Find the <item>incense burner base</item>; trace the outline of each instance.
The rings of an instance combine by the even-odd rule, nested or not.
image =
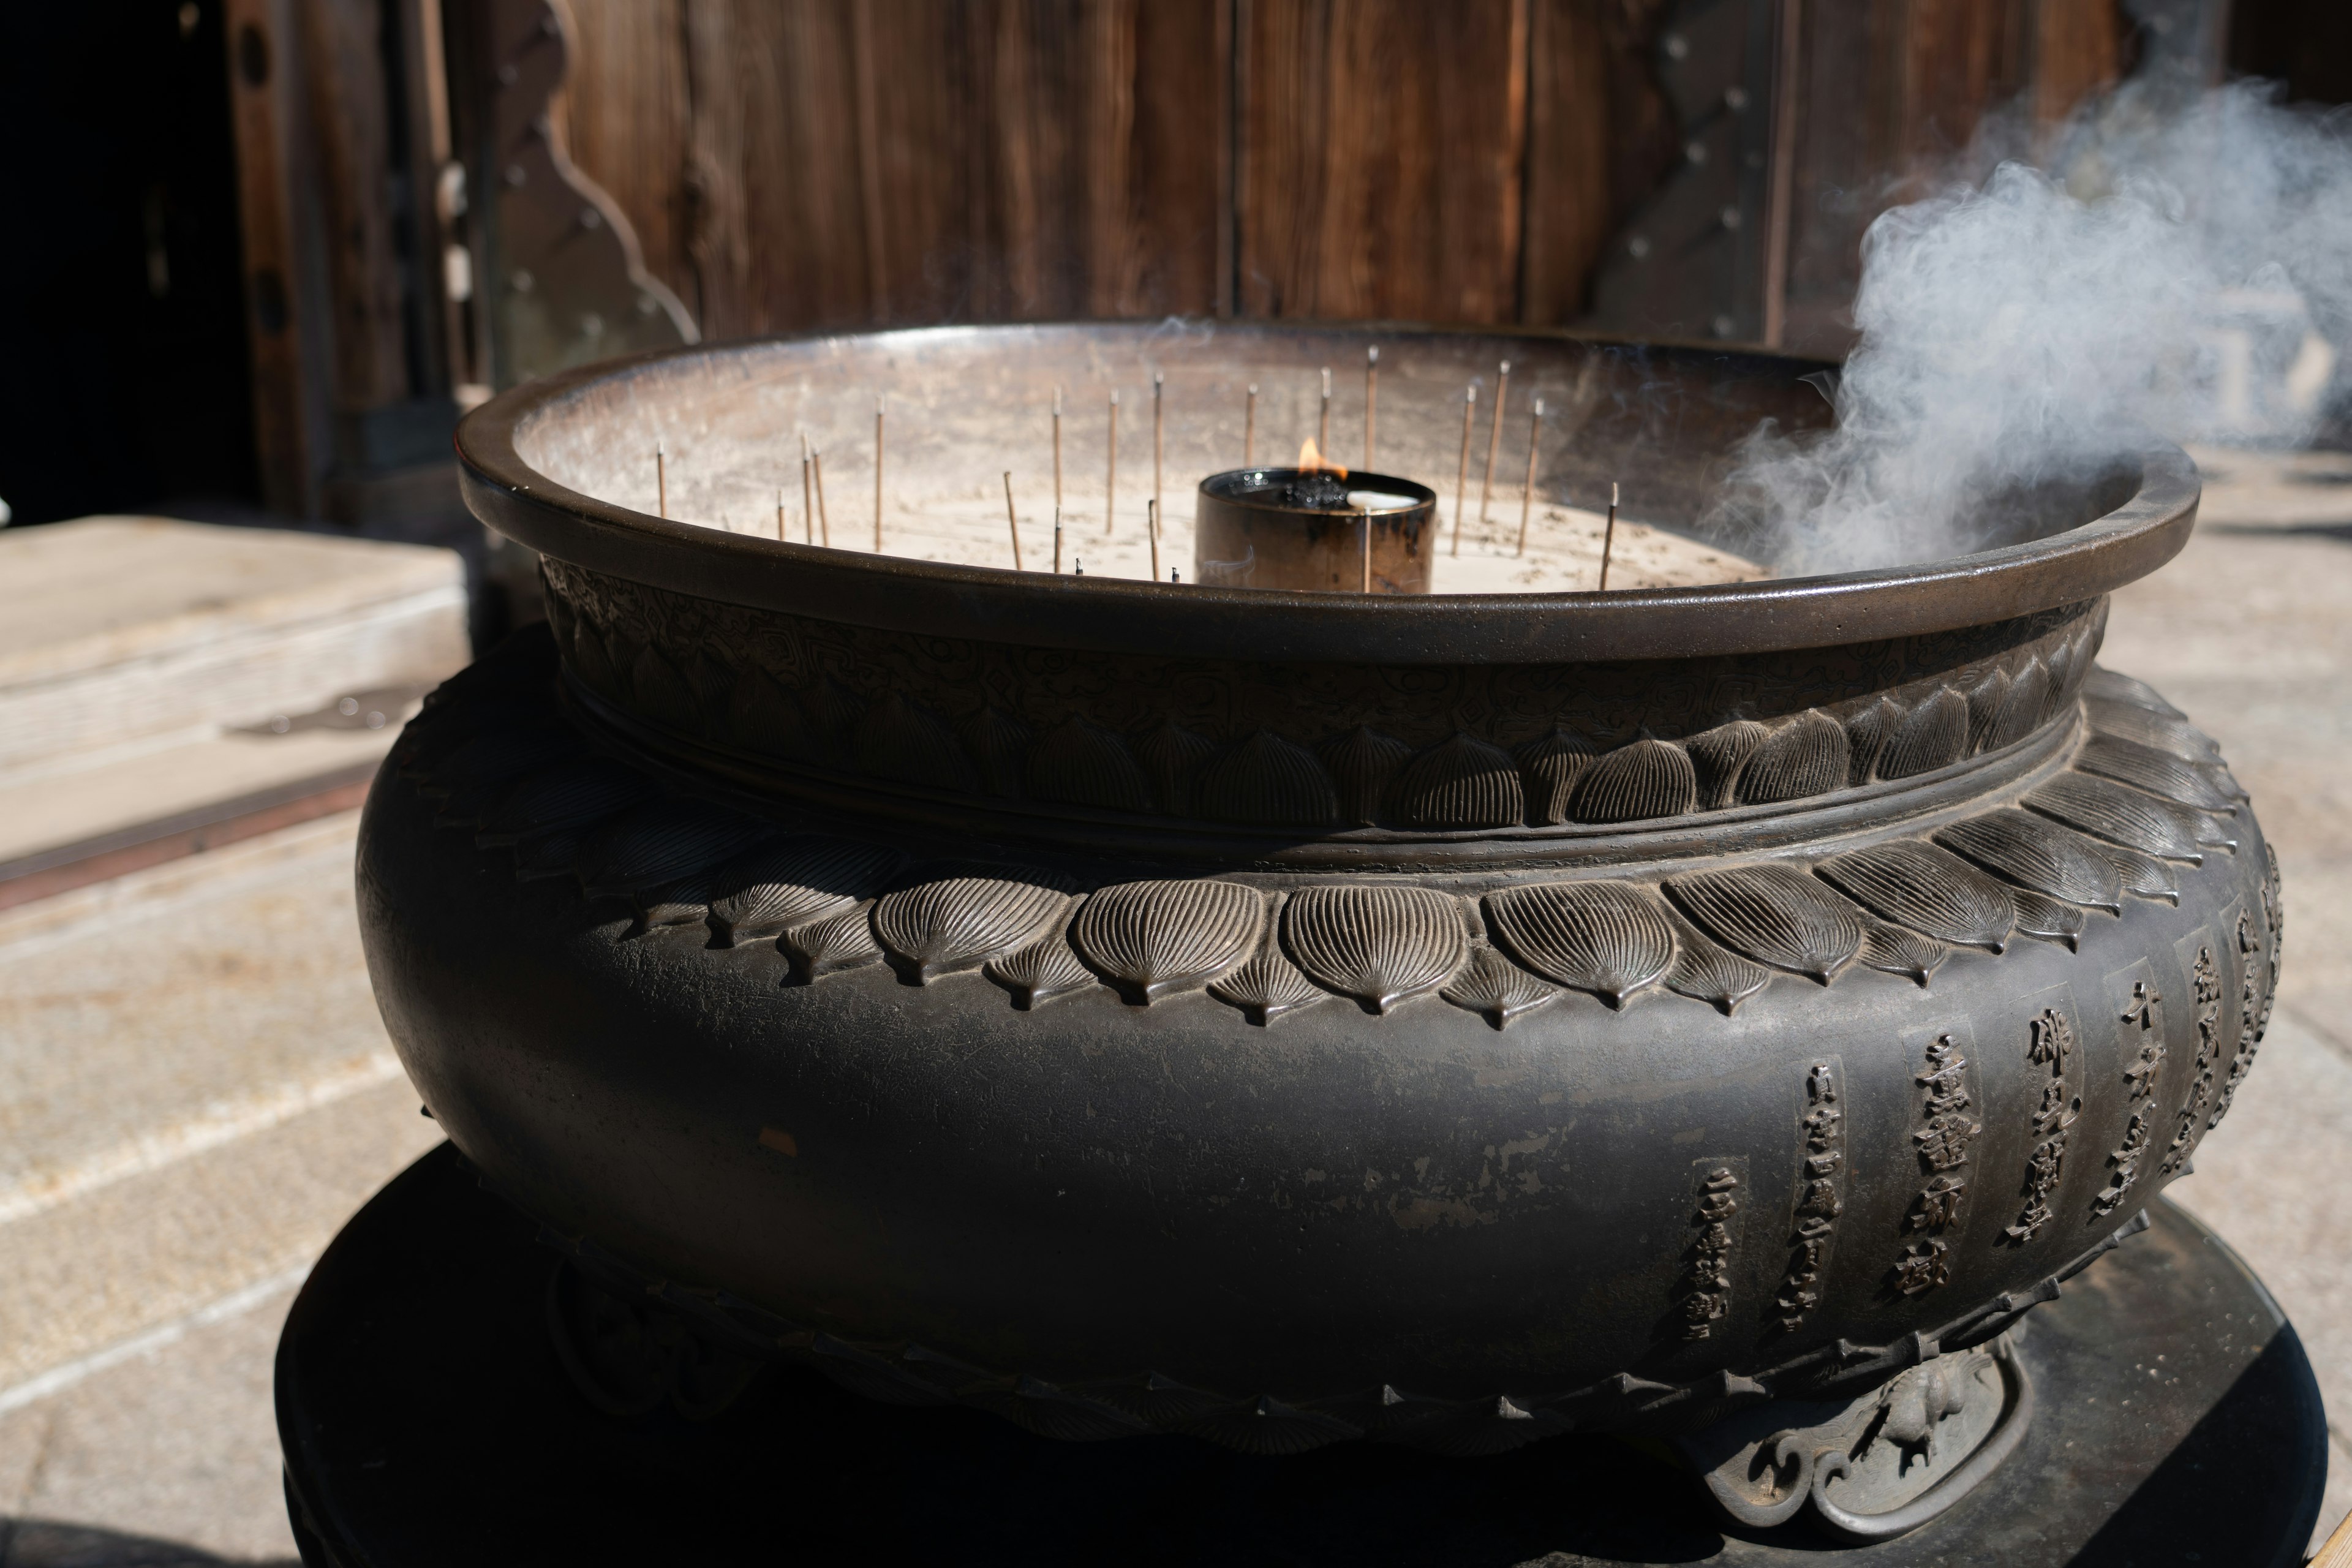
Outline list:
[[[400,1176],[354,1218],[319,1264],[290,1314],[278,1357],[278,1404],[290,1508],[306,1564],[373,1565],[749,1560],[1091,1563],[1583,1564],[1706,1561],[1748,1568],[1812,1563],[1842,1544],[1817,1508],[1772,1524],[1728,1521],[1692,1458],[1645,1441],[1572,1434],[1474,1462],[1357,1444],[1270,1459],[1172,1435],[1100,1444],[1055,1442],[971,1409],[890,1407],[793,1369],[758,1369],[738,1386],[724,1363],[703,1363],[634,1417],[600,1412],[574,1384],[549,1332],[553,1257],[447,1146]],[[2321,1501],[2326,1436],[2316,1385],[2294,1331],[2245,1266],[2196,1220],[2159,1201],[2149,1233],[2101,1259],[2011,1342],[1923,1363],[2034,1398],[2030,1421],[2006,1391],[1991,1418],[2015,1423],[2011,1450],[1965,1498],[1916,1529],[1867,1549],[1874,1568],[1946,1563],[2101,1565],[2160,1560],[2299,1564]],[[1806,1483],[1853,1518],[1878,1510],[1864,1452],[1848,1477]],[[1857,1412],[1897,1445],[1905,1410]],[[1759,1406],[1750,1419],[1786,1422],[1784,1406]]]

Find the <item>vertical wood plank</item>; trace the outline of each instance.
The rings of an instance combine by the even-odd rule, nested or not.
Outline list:
[[[389,106],[383,56],[383,19],[376,0],[306,0],[299,10],[300,59],[323,221],[321,237],[332,309],[333,399],[341,411],[363,411],[399,403],[410,395],[402,272],[393,231]]]
[[[1665,0],[1533,0],[1529,19],[1529,98],[1520,320],[1529,324],[1560,324],[1580,318],[1588,309],[1591,278],[1605,247],[1675,162],[1679,142],[1669,107],[1648,65]]]
[[[1238,216],[1241,299],[1245,313],[1497,321],[1518,315],[1519,202],[1526,154],[1528,0],[1468,0],[1441,8],[1408,0],[1251,0],[1246,72],[1240,84],[1244,169]]]
[[[689,242],[701,197],[691,162],[691,110],[681,0],[556,0],[569,5],[577,47],[564,89],[550,112],[573,162],[613,197],[635,229],[647,270],[678,295],[699,323],[706,315]]]
[[[2036,121],[2046,127],[2063,121],[2084,99],[2116,83],[2122,76],[2129,26],[2116,0],[2038,0],[2032,17],[2033,66],[2032,109]]]

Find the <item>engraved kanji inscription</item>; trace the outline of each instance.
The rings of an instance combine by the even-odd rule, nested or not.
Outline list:
[[[2126,1086],[2126,1102],[2135,1106],[2120,1145],[2107,1156],[2108,1178],[2090,1205],[2094,1218],[2106,1217],[2119,1208],[2137,1182],[2143,1159],[2152,1140],[2157,1107],[2137,1103],[2154,1096],[2160,1068],[2166,1055],[2160,1008],[2161,997],[2145,979],[2133,982],[2127,1002],[2115,1016],[2119,1025],[2118,1057],[2125,1064],[2122,1075]]]
[[[2220,971],[2210,946],[2200,946],[2191,969],[2192,992],[2197,1034],[2197,1048],[2189,1093],[2179,1115],[2175,1134],[2159,1165],[2160,1175],[2177,1174],[2187,1163],[2199,1133],[2200,1119],[2215,1095],[2215,1069],[2220,1050],[2223,990]]]
[[[2043,1086],[2032,1124],[2035,1142],[2028,1156],[2023,1187],[2024,1202],[2020,1216],[2003,1234],[2020,1246],[2035,1238],[2053,1218],[2051,1202],[2060,1183],[2072,1128],[2081,1113],[2082,1097],[2073,1089],[2077,1066],[2078,1046],[2071,1022],[2063,1011],[2048,1006],[2028,1022],[2026,1055],[2030,1063],[2047,1069],[2051,1077]]]
[[[2206,1125],[2209,1131],[2218,1125],[2227,1112],[2257,1053],[2262,1037],[2263,989],[2258,977],[2262,971],[2263,944],[2251,910],[2242,910],[2236,921],[2234,936],[2239,953],[2240,990],[2240,1043]]]
[[[1942,1284],[1948,1277],[1948,1244],[1935,1238],[1958,1224],[1969,1178],[1969,1162],[1971,1146],[1983,1129],[1969,1116],[1972,1101],[1966,1079],[1967,1060],[1950,1033],[1937,1035],[1925,1047],[1925,1066],[1914,1079],[1922,1091],[1920,1128],[1913,1134],[1915,1148],[1927,1179],[1905,1220],[1906,1231],[1930,1238],[1912,1246],[1895,1265],[1891,1283],[1895,1290],[1910,1296]]]
[[[1685,1341],[1709,1338],[1714,1324],[1728,1315],[1731,1284],[1729,1271],[1733,1245],[1733,1223],[1739,1210],[1736,1194],[1741,1183],[1729,1166],[1715,1166],[1701,1179],[1694,1219],[1696,1234],[1689,1254],[1691,1262],[1679,1313]]]
[[[1821,1299],[1819,1286],[1843,1205],[1840,1192],[1843,1160],[1843,1112],[1836,1069],[1829,1060],[1813,1063],[1806,1083],[1806,1112],[1802,1121],[1803,1150],[1791,1241],[1792,1258],[1773,1308],[1780,1329],[1792,1332]]]

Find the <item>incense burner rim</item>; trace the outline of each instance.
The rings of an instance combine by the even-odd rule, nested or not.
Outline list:
[[[2201,489],[2192,459],[2169,442],[2144,447],[2136,491],[2114,510],[2045,538],[1927,563],[1874,571],[1691,587],[1498,595],[1360,595],[1151,583],[942,563],[761,538],[650,516],[557,483],[521,456],[532,426],[560,416],[599,384],[714,369],[759,353],[838,342],[841,334],[807,334],[661,352],[577,368],[509,390],[467,415],[456,436],[464,500],[478,518],[533,550],[578,565],[709,600],[888,630],[1090,652],[1412,665],[1513,664],[1714,657],[1840,645],[1957,629],[2094,598],[2155,571],[2182,548],[2193,526]],[[1736,374],[1800,374],[1829,367],[1788,356],[1631,343],[1641,352]],[[862,342],[910,357],[929,344],[993,331],[1100,331],[1076,324],[1059,328],[935,328],[859,335]],[[1485,337],[1615,347],[1619,341],[1557,331],[1481,333]],[[1296,336],[1298,329],[1226,328],[1220,330]]]

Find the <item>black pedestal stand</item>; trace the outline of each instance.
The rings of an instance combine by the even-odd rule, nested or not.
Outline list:
[[[2326,1440],[2316,1385],[2295,1335],[2244,1265],[2191,1217],[2159,1202],[2153,1229],[2104,1259],[2029,1320],[2020,1350],[2042,1394],[2031,1432],[1996,1476],[1948,1512],[1910,1535],[1868,1547],[1841,1546],[1801,1522],[1748,1536],[1722,1527],[1694,1477],[1626,1442],[1570,1435],[1493,1458],[1456,1461],[1360,1443],[1265,1460],[1171,1436],[1093,1444],[1055,1443],[973,1410],[886,1407],[802,1373],[781,1372],[719,1419],[697,1426],[666,1413],[629,1422],[599,1415],[565,1380],[542,1307],[551,1259],[520,1217],[478,1188],[446,1145],[399,1177],[356,1215],[320,1261],[292,1310],[279,1349],[276,1387],[293,1521],[311,1568],[457,1568],[468,1564],[866,1563],[1369,1564],[1817,1563],[1852,1556],[1874,1567],[2192,1563],[2262,1568],[2299,1564],[2319,1507]]]

